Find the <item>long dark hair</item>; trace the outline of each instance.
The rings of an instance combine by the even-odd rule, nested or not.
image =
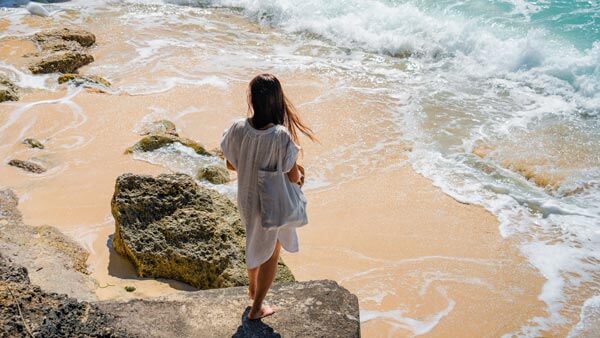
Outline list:
[[[279,80],[273,74],[260,74],[253,78],[249,84],[248,93],[248,114],[251,122],[254,128],[261,129],[270,124],[281,125],[285,126],[289,131],[294,142],[299,145],[298,131],[305,135],[312,141],[316,140],[314,133],[300,118],[293,104],[286,98]]]

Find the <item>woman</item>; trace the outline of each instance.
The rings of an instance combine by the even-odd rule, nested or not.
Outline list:
[[[303,178],[296,161],[300,149],[298,137],[299,131],[314,141],[314,133],[302,122],[293,106],[287,99],[277,78],[269,73],[256,76],[250,83],[248,90],[248,118],[236,121],[224,134],[221,144],[221,148],[226,159],[228,168],[238,172],[238,204],[242,221],[246,229],[246,258],[249,282],[249,295],[253,302],[248,318],[253,320],[274,314],[274,309],[262,304],[275,276],[281,246],[288,252],[298,252],[298,240],[295,228],[282,228],[267,231],[262,227],[257,186],[258,170],[277,170],[278,156],[282,156],[283,170],[291,181],[301,184]]]

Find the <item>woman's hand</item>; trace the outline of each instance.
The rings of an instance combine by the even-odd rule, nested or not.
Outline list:
[[[303,173],[304,169],[300,166],[295,163],[291,170],[287,173],[289,180],[293,183],[295,183],[302,187],[302,186],[304,182],[304,177]]]

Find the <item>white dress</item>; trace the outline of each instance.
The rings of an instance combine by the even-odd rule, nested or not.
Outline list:
[[[299,152],[299,148],[292,140],[286,127],[279,125],[263,130],[258,130],[252,127],[247,119],[242,119],[234,122],[232,126],[224,132],[221,144],[221,148],[225,157],[237,170],[238,184],[237,199],[242,221],[246,229],[246,262],[249,269],[256,268],[268,260],[273,254],[277,240],[279,240],[283,248],[290,253],[299,251],[297,234],[295,228],[283,228],[268,231],[263,229],[261,222],[260,207],[257,186],[258,170],[276,170],[278,160],[277,155],[283,156],[283,171],[288,172],[292,169]]]

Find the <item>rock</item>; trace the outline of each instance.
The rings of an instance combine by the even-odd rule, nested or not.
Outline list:
[[[19,100],[18,91],[19,91],[17,86],[12,83],[6,76],[0,74],[0,102],[9,101],[15,101]]]
[[[126,150],[125,153],[126,155],[135,151],[142,151],[144,152],[153,151],[162,147],[164,147],[176,142],[180,143],[185,146],[192,148],[195,152],[201,155],[211,155],[203,146],[198,143],[194,141],[189,139],[167,134],[152,134],[144,137],[134,145]]]
[[[278,285],[274,286],[267,297],[269,303],[279,310],[273,315],[253,322],[246,319],[249,308],[246,288],[241,287],[180,293],[166,297],[125,302],[103,302],[97,303],[100,309],[115,316],[115,326],[127,329],[128,333],[144,337],[257,337],[312,337],[345,338],[360,337],[360,328],[359,307],[357,297],[333,281],[323,280]]]
[[[61,29],[56,29],[49,31],[37,33],[33,36],[33,40],[38,43],[38,44],[43,51],[63,51],[67,50],[76,51],[80,51],[84,47],[91,47],[96,41],[95,35],[85,30],[73,28],[63,28]]]
[[[185,282],[201,289],[217,288],[247,285],[247,275],[245,261],[245,243],[244,230],[236,206],[226,197],[213,190],[198,186],[190,176],[182,174],[163,174],[156,177],[125,174],[117,178],[114,195],[111,202],[112,212],[115,222],[115,231],[112,241],[114,249],[131,260],[139,276],[148,277],[169,278]],[[276,282],[293,281],[293,276],[282,262],[279,266]]]
[[[93,75],[66,74],[64,74],[58,77],[58,83],[61,84],[69,82],[77,86],[82,86],[87,87],[92,86],[99,86],[110,87],[111,83],[105,79],[99,76]]]
[[[494,147],[480,140],[477,140],[473,146],[472,153],[477,156],[481,158],[483,158],[487,157],[490,153],[494,151]]]
[[[32,148],[44,149],[45,148],[43,144],[38,140],[33,138],[25,138],[22,143],[27,145]]]
[[[26,171],[33,173],[42,173],[46,171],[46,168],[39,164],[34,162],[15,159],[8,161],[8,165],[20,168]]]
[[[221,165],[209,165],[198,170],[197,177],[200,180],[204,179],[214,184],[224,184],[229,182],[230,178],[229,173],[225,166]]]
[[[27,337],[31,336],[40,337],[131,337],[124,330],[116,327],[114,316],[106,313],[96,305],[86,302],[80,302],[63,294],[49,293],[30,283],[26,269],[16,265],[0,254],[0,336],[5,337]]]
[[[172,122],[168,120],[164,119],[162,120],[154,121],[143,126],[139,134],[142,135],[148,135],[155,134],[159,135],[164,134],[175,136],[179,136],[176,129],[176,125]]]
[[[18,208],[19,197],[10,189],[0,190],[0,222],[2,226],[0,232],[0,251],[3,255],[13,257],[14,263],[26,268],[29,272],[28,277],[32,283],[40,286],[49,292],[64,293],[82,300],[92,301],[98,299],[92,289],[96,286],[94,279],[87,274],[87,264],[88,252],[57,229],[47,225],[33,227],[23,223],[22,216]],[[0,324],[0,336],[2,336],[2,328]],[[1,270],[0,275],[4,274]]]
[[[74,73],[77,69],[94,61],[94,59],[92,55],[86,53],[69,51],[64,51],[51,54],[48,56],[44,57],[39,61],[29,66],[29,69],[33,74],[50,73],[58,72],[63,73]]]
[[[224,160],[225,160],[224,154],[222,150],[221,149],[217,147],[218,148],[214,148],[210,151],[212,155],[220,158]]]

